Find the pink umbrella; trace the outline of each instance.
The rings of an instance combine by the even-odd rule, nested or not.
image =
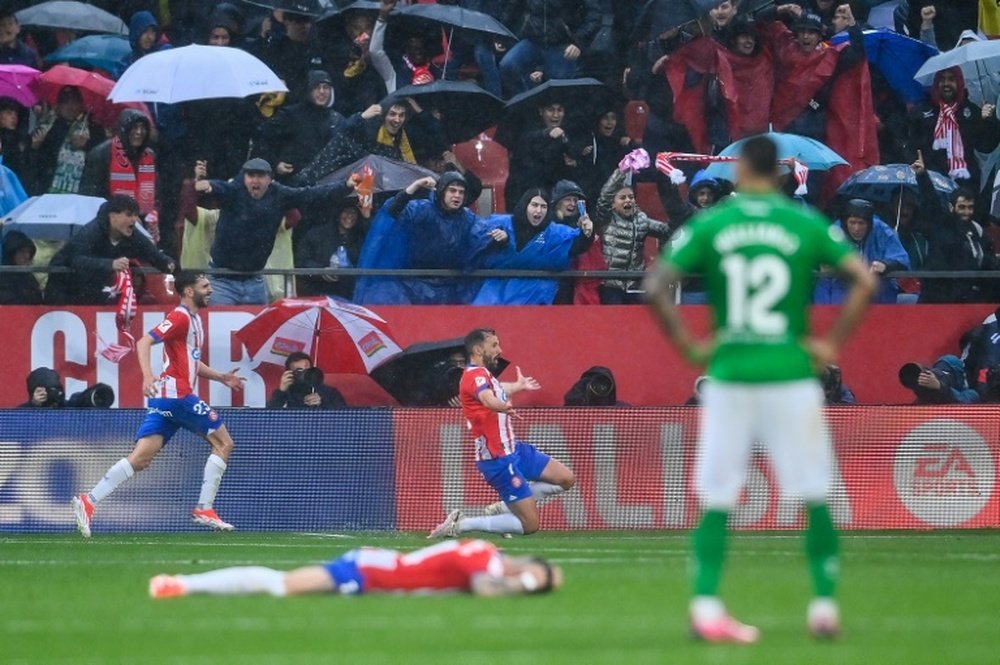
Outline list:
[[[315,366],[327,373],[343,373],[366,374],[403,351],[393,339],[386,321],[373,312],[363,307],[329,297],[311,297],[307,298],[284,298],[267,307],[236,333],[236,337],[244,344],[253,360],[281,365],[292,352],[303,352],[309,354]]]
[[[31,107],[38,101],[37,82],[41,74],[39,70],[23,65],[9,64],[0,66],[0,97],[9,97],[26,107]]]

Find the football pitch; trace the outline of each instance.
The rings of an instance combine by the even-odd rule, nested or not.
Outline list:
[[[723,592],[735,617],[762,628],[762,642],[753,646],[713,646],[692,642],[686,629],[688,535],[684,532],[631,532],[551,532],[497,542],[510,552],[545,555],[564,567],[567,579],[562,591],[548,596],[478,599],[464,596],[260,597],[198,597],[152,601],[147,594],[147,581],[153,574],[194,572],[234,565],[262,565],[284,569],[321,562],[361,544],[411,550],[428,544],[421,534],[361,533],[331,534],[242,533],[96,535],[89,542],[75,535],[0,535],[0,664],[175,664],[179,665],[356,663],[361,664],[632,664],[655,663],[767,664],[888,663],[919,664],[1000,663],[1000,532],[845,533],[840,596],[845,634],[835,643],[816,643],[806,635],[804,617],[809,590],[801,539],[794,533],[736,533],[731,542]]]

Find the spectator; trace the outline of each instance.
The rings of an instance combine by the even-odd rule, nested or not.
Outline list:
[[[272,394],[266,405],[269,409],[320,409],[325,410],[348,408],[343,396],[337,389],[324,384],[324,374],[321,369],[315,367],[309,355],[302,352],[292,352],[285,361],[285,370],[282,375],[279,386]]]
[[[896,30],[917,39],[921,39],[929,27],[935,39],[934,45],[942,44],[946,47],[957,43],[962,30],[976,30],[978,23],[978,3],[965,0],[901,0],[895,12]]]
[[[499,70],[504,87],[511,96],[528,89],[533,84],[529,76],[540,69],[547,78],[559,79],[574,78],[579,58],[601,27],[601,15],[598,0],[511,0],[505,5],[504,22],[520,39],[501,60]]]
[[[78,192],[85,165],[87,151],[94,147],[105,139],[104,130],[91,120],[85,109],[80,91],[74,86],[65,86],[59,91],[55,108],[48,110],[40,120],[31,138],[35,176],[35,182],[29,193],[74,193]]]
[[[586,213],[585,194],[578,184],[568,180],[561,180],[553,187],[549,202],[549,215],[552,222],[572,228],[578,228],[581,217]],[[579,300],[586,304],[599,302],[600,279],[559,279],[559,287],[552,304],[569,305]],[[570,270],[581,270],[583,265],[592,270],[607,270],[599,240],[595,232],[592,242],[582,255],[574,257],[570,266]]]
[[[449,36],[451,48],[451,58],[443,63],[444,69],[442,76],[448,79],[461,78],[463,65],[473,62],[478,69],[480,83],[483,88],[499,97],[504,97],[497,59],[497,54],[505,51],[504,45],[496,42],[488,35],[467,31],[461,31]],[[468,9],[488,14],[500,20],[503,2],[499,0],[458,0],[457,4]]]
[[[896,302],[899,289],[895,279],[885,279],[885,273],[910,269],[909,257],[895,232],[874,214],[874,207],[870,202],[862,199],[851,199],[844,207],[841,218],[834,222],[840,228],[862,256],[872,273],[883,279],[881,285],[872,302],[886,304]],[[814,294],[814,302],[818,304],[842,304],[847,296],[850,287],[842,280],[832,276],[825,276],[818,279]]]
[[[26,379],[28,397],[28,401],[20,406],[20,408],[58,408],[65,405],[65,395],[60,376],[55,370],[45,367],[40,367],[31,371]]]
[[[601,366],[594,366],[585,371],[577,381],[564,396],[564,406],[597,407],[626,406],[628,405],[617,400],[616,382],[613,373],[609,368]]]
[[[100,208],[96,217],[73,236],[53,257],[50,266],[73,268],[73,273],[52,273],[46,287],[46,301],[53,304],[102,305],[109,302],[109,286],[115,273],[129,270],[129,259],[137,259],[156,268],[162,272],[174,272],[175,265],[172,259],[156,248],[150,239],[135,230],[140,209],[135,199],[123,194],[114,194]]]
[[[624,156],[640,146],[631,137],[627,136],[621,123],[619,113],[615,110],[609,110],[599,117],[589,139],[589,143],[582,146],[580,160],[581,184],[586,194],[585,199],[596,200],[602,186]]]
[[[41,70],[41,62],[36,51],[24,43],[20,38],[20,26],[11,3],[7,3],[0,11],[0,64],[18,64]]]
[[[43,303],[43,295],[38,283],[33,274],[25,272],[0,272],[0,305],[39,305]],[[9,231],[3,235],[2,248],[2,265],[7,266],[17,266],[24,267],[32,265],[36,252],[36,247],[33,241],[26,235],[19,231]]]
[[[341,11],[342,23],[332,20],[322,21],[319,26],[329,28],[321,37],[325,46],[328,69],[333,75],[336,94],[335,108],[345,116],[376,103],[385,96],[384,84],[379,73],[371,66],[370,45],[375,26],[374,18],[378,13],[364,9],[352,8]]]
[[[31,185],[28,181],[29,174],[30,148],[31,142],[27,131],[28,125],[28,109],[10,97],[0,97],[0,154],[3,160],[3,165],[10,169],[25,183]]]
[[[347,204],[333,217],[325,215],[320,223],[313,225],[299,241],[294,264],[299,268],[350,268],[358,265],[365,234],[360,222],[360,211],[356,205]],[[330,275],[302,277],[299,282],[298,295],[328,295],[350,300],[354,297],[355,278]]]
[[[562,271],[568,268],[571,260],[587,250],[593,239],[593,224],[588,215],[578,216],[578,228],[570,228],[564,224],[553,224],[548,212],[548,194],[542,190],[534,188],[524,193],[514,208],[512,215],[493,216],[486,223],[494,228],[492,238],[502,245],[483,260],[484,268]],[[473,302],[477,305],[552,305],[558,289],[558,283],[555,279],[495,278],[486,280]]]
[[[373,66],[383,79],[387,93],[391,95],[399,88],[411,85],[421,85],[431,83],[438,77],[432,66],[428,46],[422,36],[415,34],[405,36],[400,49],[396,53],[391,49],[387,52],[385,45],[387,18],[396,4],[396,0],[381,0],[381,6],[372,36],[369,55]]]
[[[439,154],[422,161],[422,165],[440,175],[449,171],[459,172],[466,179],[466,205],[471,205],[477,202],[483,190],[483,183],[475,173],[465,167],[451,150],[444,150]]]
[[[998,315],[1000,307],[983,320],[982,324],[964,334],[961,341],[962,359],[965,363],[968,382],[980,394],[982,401],[990,403],[1000,402],[1000,321]]]
[[[155,153],[150,146],[151,124],[146,115],[136,109],[124,109],[119,116],[117,135],[88,151],[79,193],[106,199],[115,194],[125,194],[135,199],[139,206],[140,216],[155,242],[159,242],[159,230],[157,206],[157,170]]]
[[[843,383],[841,367],[828,363],[823,369],[820,378],[824,393],[824,401],[827,406],[836,405],[848,405],[855,404],[856,400],[854,393],[847,385]]]
[[[300,103],[284,106],[277,111],[273,117],[262,125],[258,132],[259,139],[255,143],[254,153],[272,163],[279,180],[283,182],[290,176],[310,163],[323,146],[328,143],[336,126],[345,119],[334,110],[334,92],[330,75],[324,70],[311,70],[308,75],[308,97]]]
[[[665,189],[665,210],[670,221],[671,234],[675,233],[699,211],[713,207],[723,196],[723,188],[720,182],[709,175],[703,168],[695,174],[688,186],[688,202],[681,200],[678,186],[670,182]],[[707,304],[707,294],[703,280],[699,277],[687,277],[682,281],[681,304]]]
[[[151,12],[143,10],[132,15],[129,21],[129,43],[132,51],[122,59],[122,68],[126,69],[140,58],[151,53],[170,47],[168,43],[160,40],[163,36],[160,24]]]
[[[355,187],[353,181],[311,187],[293,188],[273,182],[271,165],[265,160],[257,158],[246,161],[235,181],[205,180],[206,166],[200,162],[196,167],[196,190],[204,194],[211,194],[219,201],[221,210],[215,238],[211,250],[212,267],[229,269],[247,274],[241,275],[214,276],[213,281],[213,305],[264,304],[268,303],[268,292],[263,278],[259,273],[264,267],[274,247],[276,235],[286,213],[291,209],[323,201],[338,203]]]
[[[314,35],[314,16],[321,12],[317,0],[278,0],[274,5],[275,11],[271,20],[271,28],[266,37],[258,42],[255,55],[268,65],[288,87],[288,101],[293,103],[305,100],[308,95],[308,72],[317,69],[328,70],[320,44]]]
[[[209,17],[207,24],[208,31],[204,42],[212,46],[221,46],[240,47],[242,43],[242,32],[239,22],[233,13],[225,11],[220,4]]]
[[[960,68],[954,67],[936,73],[930,92],[930,100],[914,107],[908,118],[908,146],[912,154],[921,153],[927,168],[947,175],[963,186],[979,192],[980,168],[974,153],[977,150],[986,153],[992,152],[1000,142],[1000,123],[995,116],[995,104],[986,104],[981,108],[968,99],[964,78]]]
[[[664,242],[669,238],[671,231],[667,224],[650,218],[636,206],[634,190],[625,183],[625,174],[616,169],[603,187],[597,205],[596,222],[601,234],[603,251],[609,270],[640,271],[644,269],[644,244],[647,236],[653,236]],[[640,279],[614,279],[605,281],[601,289],[601,304],[637,304],[641,302]]]
[[[937,360],[932,367],[911,363],[904,364],[899,371],[899,380],[903,386],[913,391],[916,397],[915,404],[972,404],[980,402],[980,397],[976,390],[969,387],[964,363],[955,355],[944,355]]]
[[[728,42],[731,37],[730,30],[737,16],[738,8],[740,0],[725,0],[709,11],[709,17],[712,30],[712,36],[719,41],[723,43]]]

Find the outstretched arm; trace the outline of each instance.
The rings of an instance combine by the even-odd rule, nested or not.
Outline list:
[[[516,367],[517,380],[514,382],[500,383],[506,393],[511,396],[517,393],[526,390],[531,391],[540,390],[540,383],[532,377],[527,377],[523,375],[520,367]]]
[[[210,367],[199,360],[198,369],[198,376],[204,378],[222,383],[233,390],[241,390],[246,379],[237,375],[238,369],[235,369],[229,372],[224,373]]]

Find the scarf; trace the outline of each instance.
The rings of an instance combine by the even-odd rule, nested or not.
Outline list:
[[[111,142],[110,160],[109,195],[126,194],[134,198],[139,206],[140,212],[144,215],[155,211],[156,173],[155,161],[152,150],[144,147],[135,164],[126,152],[120,138],[116,136]]]
[[[934,130],[933,149],[946,151],[948,163],[948,175],[953,179],[967,179],[972,178],[965,159],[964,144],[957,118],[960,105],[959,103],[946,104],[942,102],[939,106],[940,111]]]
[[[118,331],[127,341],[126,345],[116,344],[107,344],[97,333],[97,354],[117,364],[134,349],[135,345],[134,337],[130,331],[131,324],[138,312],[137,301],[131,275],[131,270],[116,271],[115,284],[105,289],[111,296],[117,296],[116,315],[115,320]]]
[[[398,146],[394,137],[387,132],[383,125],[378,131],[376,141],[379,145],[388,146],[399,151],[402,161],[416,165],[416,160],[407,135],[403,130],[400,130]]]
[[[735,162],[739,158],[734,156],[717,156],[687,153],[662,152],[657,154],[655,165],[657,169],[669,177],[672,183],[678,185],[686,182],[686,177],[680,169],[674,166],[672,162],[691,162],[706,163]],[[807,165],[793,158],[779,160],[779,164],[788,166],[792,169],[797,185],[794,195],[803,196],[809,192],[806,185],[809,171]]]
[[[415,65],[407,56],[403,56],[403,63],[409,68],[412,73],[412,85],[422,85],[431,83],[436,79],[430,69],[430,62],[423,65]]]

